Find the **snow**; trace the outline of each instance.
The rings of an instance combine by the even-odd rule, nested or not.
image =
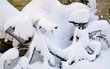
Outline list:
[[[0,0],[0,35],[1,33],[0,38],[3,38],[4,36],[4,25],[7,19],[12,17],[18,15],[20,12],[14,7],[6,0]],[[9,9],[10,9],[10,10],[9,11]]]
[[[29,68],[28,59],[26,56],[24,56],[20,58],[17,64],[13,69],[25,69]]]
[[[90,18],[91,16],[90,21],[90,22],[93,21],[99,20],[99,16],[95,14],[93,13],[95,12],[91,12]]]
[[[19,37],[25,40],[29,40],[30,37],[32,37],[35,29],[34,30],[33,24],[36,22],[33,16],[24,15],[22,14],[17,15],[19,16],[15,16],[11,18],[7,19],[7,20],[4,26],[4,30],[6,30],[10,27],[15,28],[13,33],[18,37]],[[5,39],[7,39],[13,41],[12,45],[14,46],[12,47],[17,47],[19,43],[16,39],[7,34],[6,33]],[[24,28],[24,26],[25,26],[25,27]],[[21,31],[21,29],[22,29],[22,30]]]
[[[96,0],[87,0],[89,1],[88,5],[95,14],[97,12],[97,8],[96,10],[97,5]]]
[[[33,63],[31,66],[30,64],[30,69],[37,69],[35,68],[42,69],[56,69],[58,67],[52,67],[47,64],[43,64],[40,62],[37,62]]]
[[[4,69],[4,65],[6,61],[12,59],[16,59],[19,55],[18,49],[14,48],[12,48],[6,51],[6,52],[1,55],[0,60],[0,65],[1,69]]]
[[[52,53],[51,55],[48,48],[48,45],[50,45],[50,40],[44,35],[39,32],[35,32],[34,35],[32,42],[29,47],[29,61],[31,58],[35,47],[36,51],[40,51],[42,53],[39,53],[43,56],[43,60],[44,62],[48,60],[53,67],[55,65],[55,61],[53,55],[52,57]],[[47,59],[44,59],[45,58]]]
[[[101,56],[100,54],[99,58],[95,59],[97,60],[93,62],[86,61],[88,60],[83,60],[73,64],[74,65],[72,65],[68,67],[68,65],[66,64],[64,64],[63,69],[98,69],[96,68],[103,69],[110,69],[110,65],[109,67],[110,61],[110,49],[105,49],[107,50],[102,50],[101,52]],[[47,69],[60,69],[56,67],[52,67],[48,65],[45,65],[40,62],[36,62],[30,65],[30,69],[37,69],[35,68],[44,69],[44,68]]]
[[[82,7],[88,10],[89,10],[89,6],[88,8],[86,5],[79,3],[74,3],[68,6],[67,7],[59,3],[59,1],[55,0],[56,1],[50,0],[49,2],[46,0],[42,2],[43,1],[37,0],[39,1],[34,0],[29,3],[29,4],[25,6],[21,12],[20,16],[21,15],[21,16],[17,18],[17,17],[12,18],[12,20],[10,19],[7,21],[11,21],[10,20],[12,21],[14,20],[18,21],[18,22],[14,23],[14,24],[10,22],[11,24],[8,25],[8,27],[11,26],[18,24],[19,25],[15,26],[19,28],[15,29],[15,32],[14,32],[17,36],[22,38],[26,40],[28,39],[28,37],[32,36],[33,33],[31,25],[29,24],[30,25],[25,27],[27,28],[23,28],[21,24],[23,19],[24,19],[24,17],[23,16],[26,16],[24,15],[30,16],[34,16],[36,21],[37,20],[44,18],[42,17],[46,17],[49,20],[59,25],[59,26],[58,30],[60,31],[55,31],[54,34],[50,34],[52,33],[48,34],[46,32],[47,37],[48,35],[54,44],[55,43],[59,48],[61,45],[61,48],[64,48],[68,46],[66,45],[69,45],[70,44],[69,39],[72,34],[72,33],[69,32],[73,32],[74,27],[70,24],[68,23],[70,14],[68,13],[71,12],[79,8],[83,8]],[[20,28],[21,28],[25,29],[21,31],[21,30],[18,29]],[[20,17],[21,18],[23,18],[22,19],[19,21]],[[47,4],[47,6],[44,5]],[[65,29],[65,30],[62,29],[66,28]],[[62,47],[62,44],[64,46]],[[37,8],[38,10],[35,9]],[[63,9],[65,8],[66,10]],[[88,21],[87,18],[86,20]],[[20,24],[19,22],[20,22],[21,21],[21,22]],[[22,17],[22,13],[23,15]],[[26,22],[25,20],[24,22]],[[6,24],[8,24],[7,22]],[[65,35],[65,39],[64,37]],[[53,6],[50,6],[51,5]],[[59,7],[56,7],[57,6]],[[87,15],[88,17],[88,14]],[[26,33],[23,33],[24,32]]]
[[[89,62],[86,60],[81,61],[72,65],[67,68],[69,69],[98,69],[96,68],[101,69],[109,69],[110,68],[109,64],[110,62],[110,58],[109,60],[110,56],[110,49],[106,50],[102,50],[101,53],[100,57],[95,61],[93,62]],[[66,65],[63,69],[67,69],[65,67],[67,67]],[[106,58],[106,56],[107,56],[107,57]]]
[[[36,27],[38,27],[38,26],[45,29],[47,31],[53,31],[58,28],[58,25],[51,21],[50,21],[47,19],[43,17],[44,18],[39,19],[37,24]]]
[[[32,37],[33,36],[34,28],[32,24],[34,22],[30,21],[32,20],[31,17],[23,15],[20,15],[13,18],[9,18],[11,19],[7,20],[4,26],[5,30],[9,28],[11,26],[13,28],[15,28],[14,33],[16,35],[19,37],[23,38],[24,40],[28,40],[28,37]],[[22,18],[21,19],[21,17],[22,17]],[[18,21],[18,19],[19,19],[19,20]],[[13,20],[14,20],[14,21],[13,22]],[[24,26],[25,26],[25,27],[24,28]],[[21,31],[21,29],[22,29],[22,30]]]
[[[99,20],[99,17],[96,15],[97,11],[97,5],[96,0],[87,0],[89,1],[88,6],[90,7],[91,15],[92,13],[91,17],[91,21],[98,20]],[[94,16],[94,14],[95,14],[95,15]]]
[[[103,34],[108,42],[107,43],[109,47],[110,43],[109,45],[110,41],[109,34],[110,30],[110,26],[109,23],[105,20],[97,20],[99,21],[94,21],[90,22],[87,28],[85,29],[89,32],[92,32],[97,30],[101,30],[101,34]]]
[[[90,8],[87,6],[83,4],[79,3],[73,3],[69,5],[63,5],[57,0],[33,0],[23,8],[24,9],[20,12],[17,10],[10,4],[5,0],[1,0],[0,3],[1,3],[0,6],[0,31],[1,35],[0,37],[5,36],[5,38],[9,38],[9,36],[1,33],[1,29],[4,33],[4,29],[5,30],[11,26],[14,28],[15,26],[14,34],[26,40],[28,40],[28,38],[33,36],[33,39],[30,45],[29,52],[29,57],[24,56],[19,59],[18,64],[13,68],[16,69],[28,69],[26,68],[33,69],[37,69],[35,68],[42,69],[59,69],[56,62],[57,61],[54,57],[50,52],[51,51],[54,55],[58,55],[58,56],[63,58],[68,61],[67,62],[63,62],[62,69],[98,69],[96,68],[103,69],[110,69],[110,65],[109,67],[110,61],[110,49],[107,48],[105,49],[100,50],[100,45],[99,41],[93,40],[89,40],[88,36],[88,32],[92,32],[101,29],[103,34],[106,35],[106,39],[109,41],[110,40],[109,35],[109,26],[107,22],[108,21],[98,20],[98,15],[95,15],[94,8],[95,8],[96,11],[96,7],[95,0],[93,1],[89,1]],[[17,49],[16,48],[12,48],[5,52],[0,58],[0,67],[3,69],[4,69],[3,65],[5,61],[6,60],[11,59],[15,59],[18,57],[19,53]],[[35,46],[36,50],[42,52],[39,54],[43,56],[43,62],[38,62],[38,61],[29,65],[28,64],[33,52]],[[69,23],[70,19],[71,19],[71,21],[75,21],[79,23],[89,22],[89,24],[86,30],[74,32],[74,28],[73,24]],[[84,36],[82,40],[79,40],[79,42],[74,41],[76,42],[71,43],[69,39],[73,34],[73,33],[77,33],[79,34],[74,34],[76,36],[77,35],[81,37]],[[91,45],[89,46],[95,51],[95,55],[90,55],[86,52],[85,48],[87,45]],[[11,36],[10,39],[12,39],[14,43],[13,44],[15,47],[19,44]],[[42,31],[42,28],[46,30],[46,32],[44,33],[40,32]],[[76,62],[71,65],[68,65],[74,60]],[[100,54],[100,56],[95,60],[95,56]],[[77,61],[80,59],[82,59],[84,58],[88,60]],[[34,29],[33,25],[36,24],[35,28]],[[96,61],[92,62],[88,62],[91,61],[94,60]],[[10,10],[7,10],[7,8],[10,8]],[[12,14],[8,13],[10,12],[14,14]],[[17,60],[13,61],[16,62],[17,62]],[[69,17],[72,17],[72,20],[71,18]],[[90,22],[93,21],[95,22]],[[100,52],[101,50],[101,54]]]
[[[66,50],[65,54],[69,54],[66,56],[70,59],[67,60],[68,63],[68,60],[70,65],[72,61],[78,62],[78,60],[85,59],[89,60],[90,61],[95,60],[95,57],[100,54],[101,46],[100,42],[99,41],[91,40],[89,38],[88,32],[85,30],[81,30],[77,28],[75,28],[75,31],[73,32],[75,32],[73,36],[74,36],[74,41],[73,39],[72,45],[71,45],[64,50],[65,52]],[[88,47],[90,48],[95,52],[91,55],[89,55],[85,49],[86,48]],[[80,38],[77,40],[76,37]],[[84,35],[86,36],[83,36]]]
[[[24,14],[36,16],[34,17],[38,20],[42,18],[43,17],[45,17],[49,20],[59,25],[58,31],[54,32],[54,34],[46,34],[48,37],[49,35],[49,37],[53,43],[55,43],[58,47],[63,48],[68,47],[66,46],[70,44],[70,42],[68,41],[70,37],[70,36],[73,34],[69,32],[73,32],[74,27],[70,24],[68,23],[70,14],[70,12],[74,11],[73,12],[75,11],[73,10],[84,8],[82,9],[86,9],[89,10],[85,12],[87,12],[91,9],[87,6],[83,4],[79,3],[75,2],[77,3],[73,3],[71,4],[66,6],[59,3],[59,1],[57,0],[53,1],[53,0],[46,1],[48,0],[42,1],[38,0],[34,0],[32,1],[27,5],[23,8],[22,13]],[[89,14],[85,15],[88,16],[86,19],[87,22],[89,18]],[[91,15],[95,15],[93,14],[91,14]],[[61,46],[62,44],[63,46],[63,47]],[[35,9],[37,8],[38,10]],[[46,7],[45,5],[46,3]],[[65,27],[65,31],[64,29]],[[64,37],[65,35],[65,39]]]
[[[18,49],[14,48],[12,48],[8,50],[4,53],[2,55],[0,58],[0,59],[5,60],[9,59],[13,59],[17,58],[19,54]]]
[[[19,14],[19,11],[14,7],[6,0],[0,0],[0,16],[1,14],[0,19],[1,22],[0,23],[1,25],[3,21],[3,25],[4,23],[7,19],[16,15]],[[9,14],[12,13],[14,14]],[[10,9],[10,10],[9,11],[9,9]]]
[[[20,14],[20,12],[14,7],[6,0],[0,0],[0,36],[1,40],[3,38],[5,38],[5,40],[11,40],[11,42],[13,38],[9,35],[5,33],[4,28],[4,26],[7,20],[12,17],[16,16]],[[10,9],[10,10],[9,11],[9,9]]]
[[[85,49],[83,45],[80,44],[80,42],[77,42],[68,47],[64,50],[65,54],[68,54],[66,55],[67,57],[67,63],[71,65],[71,64],[73,60],[76,64],[79,60],[85,59],[89,61],[91,61],[95,60],[95,57],[97,56],[93,55],[89,55]]]
[[[2,54],[3,53],[0,53],[0,58]]]
[[[80,44],[85,48],[89,47],[90,48],[94,51],[94,55],[100,55],[101,48],[101,44],[100,41],[94,40],[90,40],[89,37],[88,31],[86,29],[82,30],[81,30],[77,28],[75,28],[74,39],[72,43],[73,44],[76,42],[82,43]],[[76,37],[80,38],[77,40]],[[85,36],[84,37],[84,35],[85,35]]]
[[[60,23],[64,23],[65,24],[64,20],[63,22],[60,20],[66,18],[57,13],[62,13],[62,12],[58,10],[63,10],[60,6],[61,5],[57,0],[53,2],[54,1],[50,0],[49,2],[50,3],[46,2],[46,0],[43,2],[39,0],[37,1],[33,0],[35,1],[30,2],[27,6],[25,6],[22,12],[26,14],[35,15],[37,16],[35,16],[37,20],[38,18],[38,20],[43,17],[45,17],[52,22],[56,23],[57,24],[61,24],[60,25],[58,29],[59,31],[54,32],[54,34],[52,36],[54,35],[56,37],[51,37],[52,41],[53,42],[57,44],[58,44],[58,46],[62,46],[60,44],[62,43],[56,43],[59,41],[57,40],[62,40],[63,32],[60,30],[63,29],[64,25],[63,25]],[[48,5],[46,6],[44,6],[44,3]],[[57,7],[56,10],[55,8],[51,8],[53,7]],[[47,6],[51,4],[52,4],[52,6]],[[40,10],[35,10],[36,8]],[[55,38],[58,37],[59,36],[59,38]],[[70,25],[65,25],[68,26]],[[68,28],[67,31],[69,30]],[[52,34],[47,34],[50,35]],[[60,7],[58,7],[56,6],[58,6]],[[57,3],[54,3],[55,2]],[[29,10],[30,9],[32,10]],[[28,11],[30,12],[27,12]]]
[[[89,21],[90,17],[90,11],[86,9],[76,9],[78,10],[74,10],[71,12],[69,21],[73,21],[77,23],[85,23]]]

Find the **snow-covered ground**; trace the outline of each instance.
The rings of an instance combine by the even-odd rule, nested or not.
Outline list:
[[[64,66],[64,69],[110,69],[110,64],[109,66],[110,62],[110,48],[108,49],[104,49],[101,51],[101,55],[99,56],[100,57],[95,60],[97,61],[90,62],[86,60],[83,60],[73,64],[74,65],[68,66],[70,67]],[[51,67],[50,65],[45,63],[44,65],[42,62],[38,61],[36,62],[35,62],[29,66],[30,69],[34,69],[38,68],[39,69],[60,69],[56,66],[57,67]],[[17,59],[13,61],[14,63],[12,64],[15,65],[18,63],[15,63],[19,60]],[[6,69],[12,69],[13,66],[12,67],[8,66],[7,65]],[[15,68],[18,69],[20,68]],[[14,62],[14,61],[15,61],[16,62]]]
[[[86,61],[88,60],[83,60],[73,64],[74,65],[69,66],[68,69],[110,69],[110,64],[109,66],[110,62],[110,49],[105,49],[101,51],[101,55],[99,56],[100,57],[96,59],[96,61],[92,62]],[[35,68],[42,69],[60,69],[56,67],[51,67],[47,64],[43,64],[40,62],[35,62],[34,64],[30,65],[30,69],[37,69]],[[66,65],[64,69],[67,69],[67,67]]]

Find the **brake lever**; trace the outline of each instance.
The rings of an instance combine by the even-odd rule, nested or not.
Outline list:
[[[25,42],[25,40],[17,36],[13,33],[14,31],[14,27],[13,29],[11,25],[6,31],[6,33],[7,33],[13,37],[23,45]]]

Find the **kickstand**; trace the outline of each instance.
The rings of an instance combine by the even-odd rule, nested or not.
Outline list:
[[[36,50],[35,46],[34,48],[31,59],[30,59],[29,63],[30,65],[33,58],[34,54]]]

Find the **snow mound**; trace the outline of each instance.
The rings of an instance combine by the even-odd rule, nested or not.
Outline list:
[[[90,11],[86,9],[77,9],[75,10],[74,10],[71,12],[69,21],[73,21],[77,23],[85,23],[89,21],[90,15]]]
[[[66,69],[68,66],[68,69],[98,69],[96,68],[103,69],[110,69],[109,63],[110,65],[110,58],[109,60],[110,56],[110,49],[106,50],[102,50],[101,52],[102,52],[100,56],[97,60],[93,62],[89,62],[86,60],[81,61],[70,66],[66,65],[65,66],[63,69]],[[106,58],[106,56],[107,56],[107,57]]]
[[[23,38],[24,40],[28,40],[28,37],[32,37],[33,35],[34,30],[33,23],[34,22],[36,21],[33,21],[33,20],[30,16],[26,15],[20,15],[15,17],[14,17],[7,20],[4,26],[4,28],[5,30],[9,28],[9,27],[16,28],[14,30],[14,34],[19,37]],[[24,28],[24,26],[25,26],[25,27]],[[22,30],[21,31],[21,29],[22,29]]]
[[[17,58],[19,55],[18,49],[14,48],[12,48],[8,50],[4,53],[3,54],[0,58],[0,59],[4,60],[13,59]]]

